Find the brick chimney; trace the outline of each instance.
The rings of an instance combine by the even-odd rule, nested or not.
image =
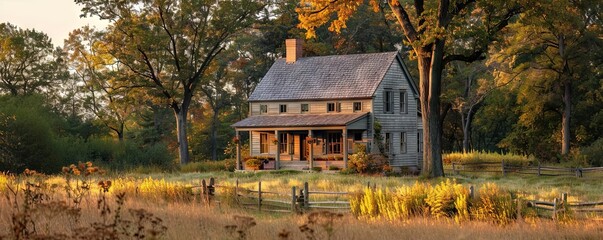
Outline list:
[[[298,59],[302,57],[302,48],[303,40],[299,39],[286,39],[286,63],[290,64],[295,63]]]

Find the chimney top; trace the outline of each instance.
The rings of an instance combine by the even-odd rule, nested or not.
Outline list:
[[[303,40],[299,39],[286,39],[286,63],[289,64],[295,63],[298,59],[302,57],[303,52],[302,48]]]

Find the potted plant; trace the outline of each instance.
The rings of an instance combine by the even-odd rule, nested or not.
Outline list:
[[[250,158],[252,159],[248,159],[245,163],[246,168],[248,168],[250,170],[259,170],[260,166],[262,165],[262,161],[260,159],[254,158]]]
[[[280,142],[276,139],[275,139],[271,142],[275,145],[276,145]]]

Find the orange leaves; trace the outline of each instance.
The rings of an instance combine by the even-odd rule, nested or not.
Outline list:
[[[300,21],[298,27],[307,30],[306,35],[307,38],[311,38],[316,37],[315,29],[318,27],[323,25],[330,21],[334,14],[338,15],[331,23],[328,29],[333,32],[340,33],[342,29],[347,27],[346,22],[357,10],[360,5],[364,3],[364,0],[300,0],[300,7],[295,10],[299,15],[298,17]],[[370,0],[371,5],[375,11],[379,11],[377,0]]]

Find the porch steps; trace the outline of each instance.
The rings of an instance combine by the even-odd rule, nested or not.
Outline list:
[[[292,170],[308,170],[309,165],[307,161],[281,161],[280,163],[281,169]],[[305,168],[307,169],[304,169]]]

